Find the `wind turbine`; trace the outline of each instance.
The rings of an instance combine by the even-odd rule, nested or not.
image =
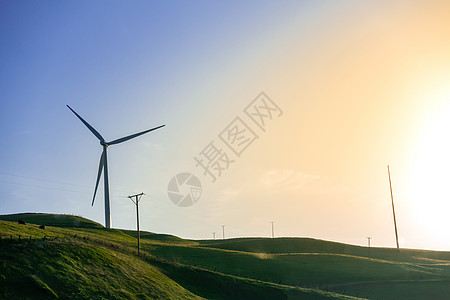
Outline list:
[[[103,151],[100,160],[97,178],[93,197],[92,202],[92,206],[93,206],[96,194],[102,171],[104,171],[104,185],[105,207],[105,225],[107,228],[111,228],[110,205],[109,192],[108,172],[107,155],[107,150],[108,146],[121,143],[165,126],[163,125],[147,130],[124,137],[114,140],[110,142],[106,142],[104,138],[88,123],[79,115],[68,105],[67,106],[82,122],[99,140],[103,148]]]

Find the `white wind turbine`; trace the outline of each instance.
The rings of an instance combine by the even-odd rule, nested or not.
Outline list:
[[[67,106],[84,124],[99,140],[103,148],[103,151],[100,160],[97,178],[93,197],[92,202],[92,206],[93,206],[96,194],[102,171],[104,171],[104,185],[105,207],[105,225],[107,228],[111,228],[110,205],[109,192],[108,172],[107,155],[107,150],[108,146],[121,143],[165,126],[163,125],[131,135],[111,141],[112,142],[106,142],[104,138],[89,124],[68,105]]]

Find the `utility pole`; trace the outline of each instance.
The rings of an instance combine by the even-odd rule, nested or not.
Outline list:
[[[130,198],[136,206],[137,222],[137,232],[138,238],[137,236],[138,244],[138,256],[140,253],[140,238],[139,221],[139,213],[138,204],[140,199],[144,193],[141,193],[139,194],[132,195],[127,197]]]
[[[215,238],[216,232],[213,232],[213,238],[215,241]]]
[[[225,230],[224,232],[225,225],[222,225],[223,236],[223,240],[225,237]]]
[[[370,242],[372,238],[370,237],[366,237],[368,241],[368,246],[369,256],[369,260],[371,258],[370,251],[371,243]]]
[[[393,216],[395,231],[396,241],[397,249],[399,249],[398,233],[397,228],[395,212],[394,205],[393,194],[391,181],[389,165],[387,165],[390,188],[390,191],[392,204]]]
[[[272,233],[272,238],[274,238],[274,222],[273,221],[269,222],[271,223]]]

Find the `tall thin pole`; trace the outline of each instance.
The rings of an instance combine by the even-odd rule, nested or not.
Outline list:
[[[274,222],[273,221],[269,222],[271,223],[272,233],[272,238],[274,238]]]
[[[103,173],[104,179],[104,183],[105,211],[105,227],[107,228],[111,228],[110,204],[109,185],[108,172],[107,151],[107,147],[109,146],[105,144],[104,146],[103,144],[104,165],[104,175]]]
[[[389,165],[387,165],[390,188],[390,191],[392,204],[393,216],[395,231],[396,241],[397,249],[399,249],[398,233],[397,228],[395,212],[394,205],[393,194],[391,181]]]
[[[213,238],[215,241],[215,238],[216,232],[213,232]]]
[[[225,230],[224,232],[225,225],[222,225],[223,236],[223,240],[225,237]]]
[[[137,226],[138,242],[138,254],[140,254],[140,233],[139,222],[140,224],[139,219],[139,208],[137,198],[136,199],[136,206],[137,222]]]
[[[140,199],[144,193],[141,193],[139,194],[132,195],[127,197],[130,198],[136,206],[137,221],[137,225],[138,245],[138,256],[140,253],[140,237],[139,220],[139,211],[138,204]]]
[[[368,241],[368,245],[369,259],[371,258],[370,251],[371,243],[370,242],[372,238],[370,237],[366,237]]]

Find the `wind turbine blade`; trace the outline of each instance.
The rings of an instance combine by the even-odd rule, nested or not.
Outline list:
[[[107,150],[103,150],[100,160],[98,172],[98,174],[95,187],[92,203],[91,205],[93,206],[96,194],[98,187],[98,186],[103,169],[104,161],[105,151]]]
[[[121,138],[115,140],[107,143],[109,145],[111,145],[121,143],[128,140],[132,139],[139,136],[157,129],[164,127],[166,125],[162,125],[145,131],[143,131],[139,133],[134,134]]]
[[[79,115],[68,105],[65,105],[85,124],[85,125],[100,141],[104,142],[104,138],[89,124]]]

